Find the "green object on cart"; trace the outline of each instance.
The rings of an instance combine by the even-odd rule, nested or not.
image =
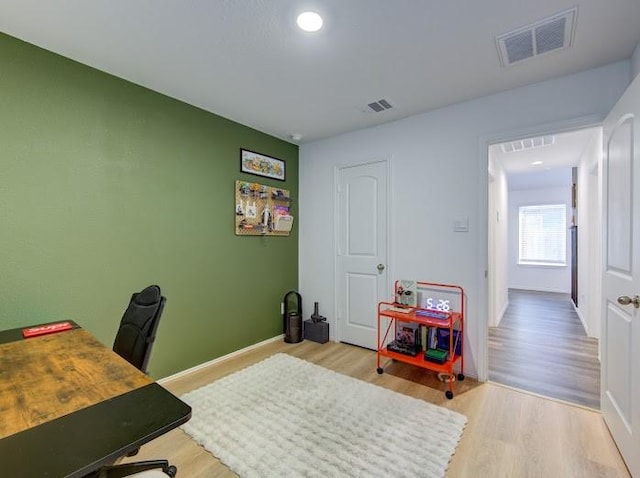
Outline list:
[[[449,352],[445,350],[437,349],[428,349],[424,355],[424,359],[428,361],[439,363],[441,364],[447,361],[449,356]]]

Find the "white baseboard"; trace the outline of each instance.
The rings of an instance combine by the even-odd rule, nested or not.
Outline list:
[[[586,335],[590,337],[588,328],[580,309],[575,305],[573,301],[571,301],[571,303],[582,324],[584,330]]]
[[[278,341],[283,339],[284,334],[279,335],[271,338],[238,350],[195,366],[172,375],[161,379],[157,381],[159,384],[164,385],[172,381],[190,374],[207,367],[227,360],[267,344]]]
[[[495,326],[498,327],[508,307],[509,303],[508,299],[504,304],[502,309],[498,315],[497,318],[498,316],[497,322]]]
[[[545,292],[565,294],[569,294],[572,292],[569,290],[565,290],[550,288],[540,287],[518,286],[509,286],[508,289],[512,289],[528,291],[539,292]]]

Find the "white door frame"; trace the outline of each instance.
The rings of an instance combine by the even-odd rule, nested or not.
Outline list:
[[[487,200],[488,210],[487,215],[488,219],[487,226],[487,242],[495,229],[495,227],[489,224],[494,224],[495,196],[495,178],[489,173],[487,177],[488,183],[487,187],[488,195]],[[496,313],[495,288],[496,288],[495,274],[487,267],[487,323],[491,322],[495,319]],[[487,248],[487,264],[489,265],[495,262],[495,248],[493,245]],[[495,245],[495,234],[493,237]],[[489,210],[491,211],[491,215],[489,215]]]
[[[386,221],[387,225],[386,232],[386,258],[387,282],[386,287],[389,292],[389,296],[392,297],[392,279],[393,259],[391,255],[393,248],[391,243],[392,237],[390,233],[393,228],[391,211],[392,211],[392,155],[382,155],[378,158],[342,164],[334,166],[333,179],[333,216],[334,222],[333,226],[334,234],[334,276],[333,281],[334,301],[334,309],[333,316],[336,318],[334,328],[334,338],[336,342],[341,342],[338,309],[338,292],[339,276],[338,263],[339,241],[339,209],[338,194],[340,174],[340,169],[351,167],[362,166],[382,162],[386,164],[387,184],[387,204]]]
[[[478,260],[478,310],[472,315],[478,319],[478,328],[476,361],[478,380],[485,383],[488,379],[488,357],[489,353],[488,342],[488,282],[487,277],[488,265],[488,149],[490,145],[523,138],[568,132],[584,128],[602,126],[605,115],[591,115],[562,121],[543,124],[516,130],[509,130],[479,137],[479,171],[480,169],[478,200],[478,223],[481,228],[478,235],[478,248],[477,252]]]

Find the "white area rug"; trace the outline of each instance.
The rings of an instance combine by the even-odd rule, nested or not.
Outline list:
[[[466,417],[450,410],[343,375],[285,354],[277,354],[265,360],[189,393],[181,398],[193,407],[193,418],[182,427],[193,438],[243,478],[296,477],[377,477],[392,478],[443,477],[466,423]]]

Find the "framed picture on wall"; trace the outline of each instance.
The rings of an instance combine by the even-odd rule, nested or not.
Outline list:
[[[267,177],[285,182],[285,162],[282,160],[249,150],[240,148],[240,168],[241,172],[247,173],[259,176]]]

